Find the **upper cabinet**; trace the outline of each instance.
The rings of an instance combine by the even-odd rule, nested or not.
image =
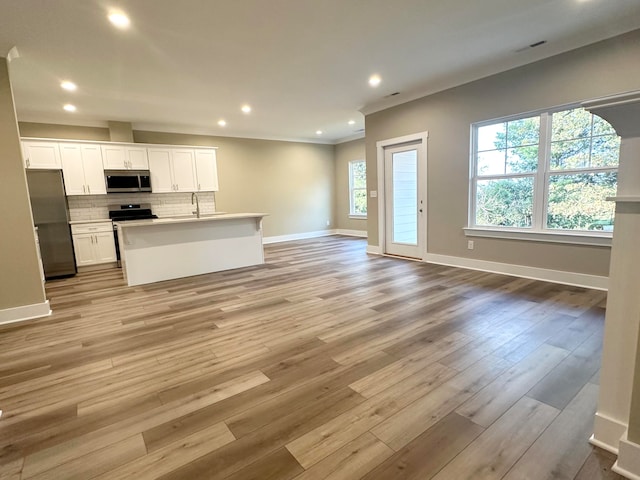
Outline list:
[[[117,145],[101,144],[103,164],[105,170],[148,170],[149,166],[147,154],[147,148],[125,145]]]
[[[58,143],[53,141],[32,141],[22,141],[25,166],[26,168],[35,169],[61,169],[61,161]]]
[[[106,194],[106,190],[100,145],[95,144],[75,143],[60,143],[60,153],[66,193],[68,196],[75,195],[87,195]]]
[[[215,191],[219,190],[215,148],[115,143],[105,143],[85,141],[22,139],[25,168],[62,169],[64,174],[65,188],[67,195],[85,195],[106,194],[104,170],[150,170],[152,192],[157,193]]]
[[[197,183],[197,191],[218,191],[219,188],[217,171],[216,154],[216,150],[195,150],[195,160]]]
[[[196,174],[195,169],[195,153],[193,149],[159,148],[148,148],[149,167],[151,178],[152,191],[156,193],[179,192],[193,192],[197,190]]]

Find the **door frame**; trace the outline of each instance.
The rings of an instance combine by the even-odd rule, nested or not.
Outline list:
[[[428,252],[427,243],[427,211],[428,206],[427,183],[428,160],[427,153],[428,130],[416,133],[384,140],[376,142],[377,156],[377,182],[378,210],[377,214],[378,220],[378,240],[380,253],[384,255],[386,250],[386,209],[385,186],[385,148],[396,146],[411,142],[421,142],[417,145],[419,162],[418,173],[418,186],[423,202],[423,214],[420,218],[422,219],[418,226],[418,241],[421,256],[420,260],[425,261]],[[422,170],[420,167],[422,163]]]

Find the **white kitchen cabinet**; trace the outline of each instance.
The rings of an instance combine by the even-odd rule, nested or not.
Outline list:
[[[197,191],[218,191],[219,188],[218,183],[216,156],[216,150],[195,150],[195,160],[197,183]]]
[[[65,191],[68,196],[73,195],[83,195],[106,194],[106,190],[100,145],[92,144],[60,143],[60,153],[65,186]]]
[[[22,144],[25,167],[31,169],[61,169],[61,161],[59,147],[57,142],[30,140],[28,141],[23,141]]]
[[[113,228],[111,222],[102,222],[98,223],[78,224],[72,224],[72,235],[77,267],[115,262],[117,261]]]
[[[193,149],[179,149],[149,148],[148,152],[152,191],[156,193],[179,192],[192,192],[197,190],[195,166],[195,153]]]
[[[104,169],[113,170],[148,170],[149,167],[146,148],[124,145],[116,145],[102,144],[101,146]]]

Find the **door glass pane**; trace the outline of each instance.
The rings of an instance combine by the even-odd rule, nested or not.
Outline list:
[[[393,200],[393,242],[406,244],[417,245],[417,150],[405,151],[407,152],[393,153],[392,158]]]

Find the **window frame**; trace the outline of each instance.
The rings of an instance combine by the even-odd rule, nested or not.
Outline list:
[[[468,226],[463,229],[467,236],[474,236],[496,238],[506,238],[557,243],[568,243],[603,246],[611,246],[612,231],[557,229],[548,227],[548,213],[550,180],[551,176],[614,172],[618,173],[619,167],[592,167],[581,169],[551,169],[551,157],[552,117],[554,113],[580,108],[584,108],[579,104],[572,104],[549,109],[534,111],[473,123],[471,127],[468,214]],[[535,172],[510,173],[481,176],[477,174],[478,162],[478,128],[532,117],[540,117],[540,124],[538,150],[538,164]],[[477,180],[511,179],[512,178],[533,178],[533,198],[531,227],[508,227],[476,224]],[[590,140],[597,136],[590,135]]]
[[[349,191],[349,218],[358,219],[367,219],[367,213],[358,213],[354,211],[355,204],[355,200],[354,193],[361,190],[365,192],[365,198],[367,198],[366,175],[366,160],[362,159],[356,159],[348,162],[348,169]],[[364,164],[365,170],[365,187],[354,187],[354,183],[353,166],[358,163]]]

